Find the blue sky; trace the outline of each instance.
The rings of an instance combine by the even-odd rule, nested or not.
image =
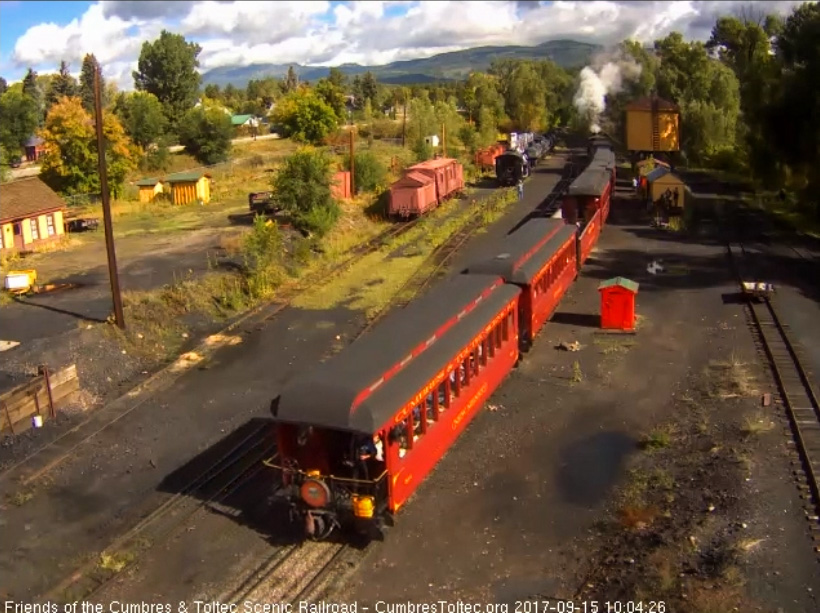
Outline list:
[[[558,37],[607,44],[629,37],[648,43],[676,29],[688,38],[705,39],[718,15],[734,13],[750,2],[646,1],[600,2],[471,1],[395,2],[285,1],[270,2],[140,1],[79,2],[75,1],[0,1],[0,75],[11,81],[20,79],[29,65],[41,72],[53,72],[64,58],[76,74],[85,53],[94,53],[101,62],[107,78],[116,80],[124,90],[132,86],[130,77],[143,42],[153,40],[164,27],[202,45],[200,60],[202,70],[223,66],[294,63],[331,65],[349,62],[373,65],[483,45],[537,44]],[[800,2],[756,2],[763,11],[785,13]]]

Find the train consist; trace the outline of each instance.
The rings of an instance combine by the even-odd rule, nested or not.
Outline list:
[[[275,420],[278,455],[265,463],[279,473],[283,486],[276,495],[289,506],[292,520],[302,525],[307,538],[326,539],[335,529],[347,527],[376,538],[418,487],[527,350],[556,309],[598,239],[609,212],[614,175],[614,157],[611,148],[597,144],[590,149],[589,164],[575,179],[562,201],[567,210],[561,219],[533,218],[503,239],[494,249],[402,309],[393,312],[339,354],[291,382],[270,407]]]

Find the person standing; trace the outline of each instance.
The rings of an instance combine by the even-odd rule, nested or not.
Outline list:
[[[518,197],[519,201],[523,199],[524,195],[524,189],[523,180],[519,180],[518,185]]]

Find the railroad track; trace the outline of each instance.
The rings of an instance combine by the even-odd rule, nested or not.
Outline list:
[[[356,340],[370,330],[392,310],[398,308],[403,308],[419,295],[434,281],[439,278],[440,274],[462,247],[483,225],[482,217],[486,209],[479,206],[463,226],[440,245],[436,247],[419,267],[396,292],[390,300],[366,325],[352,340]]]
[[[278,549],[265,559],[236,587],[220,595],[216,601],[240,606],[244,601],[267,602],[289,602],[296,606],[300,602],[315,602],[331,594],[355,567],[355,563],[366,553],[367,549],[357,550],[345,543],[319,542],[308,541]]]
[[[794,473],[805,504],[805,512],[810,524],[810,532],[815,552],[820,553],[820,471],[820,403],[796,348],[790,337],[788,325],[783,323],[779,315],[773,298],[768,297],[757,300],[748,300],[748,311],[753,330],[769,364],[779,395],[779,403],[783,406],[798,458],[798,468]],[[754,275],[744,279],[741,271],[750,257],[742,243],[729,244],[729,253],[735,266],[739,282],[751,279]],[[743,272],[754,273],[752,269]]]
[[[76,569],[65,579],[50,588],[38,598],[43,601],[80,599],[88,600],[101,592],[124,570],[138,560],[140,555],[155,544],[168,542],[178,534],[184,526],[199,513],[213,508],[248,484],[263,468],[262,460],[274,453],[274,446],[267,435],[268,424],[261,424],[258,428],[236,444],[216,462],[210,465],[162,504],[125,533],[109,544],[99,556]],[[107,559],[120,566],[116,574],[100,573],[100,565]]]

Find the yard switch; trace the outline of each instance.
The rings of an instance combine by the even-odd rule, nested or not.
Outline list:
[[[639,284],[635,282],[622,277],[615,277],[600,284],[598,288],[601,296],[601,328],[611,330],[634,331],[635,327],[635,297],[638,292]]]

